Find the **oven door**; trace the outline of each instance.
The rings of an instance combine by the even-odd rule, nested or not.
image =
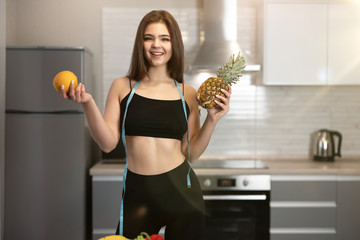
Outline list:
[[[203,191],[206,210],[206,220],[205,239],[210,240],[220,239],[225,240],[270,240],[270,209],[269,205],[270,195],[270,191]]]

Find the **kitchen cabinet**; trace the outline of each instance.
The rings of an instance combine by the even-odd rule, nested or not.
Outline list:
[[[359,223],[360,221],[360,209],[358,206],[360,202],[360,176],[344,175],[275,175],[271,177],[271,200],[270,204],[271,210],[271,240],[297,240],[320,239],[356,240],[360,239]]]
[[[271,176],[271,200],[270,204],[271,212],[271,226],[270,230],[271,236],[271,240],[300,240],[317,239],[336,240],[336,176],[321,176],[301,175],[297,176],[293,175],[285,175],[283,176]]]
[[[294,1],[290,0],[284,1],[265,0],[264,13],[264,84],[269,85],[337,85],[360,84],[360,44],[360,5],[350,1]]]
[[[360,232],[359,228],[360,218],[360,210],[359,206],[360,202],[360,176],[339,176],[337,183],[337,239],[340,240],[344,239],[349,240],[360,240]]]
[[[360,8],[360,4],[340,3],[329,3],[328,46],[328,84],[334,85],[355,84],[360,84]]]
[[[96,240],[102,237],[115,234],[116,229],[120,214],[120,208],[121,198],[123,186],[123,180],[122,176],[102,175],[104,176],[92,176],[92,194],[93,230],[92,239]]]
[[[318,3],[306,3],[270,2],[265,5],[265,23],[264,46],[264,83],[270,85],[292,85],[296,84],[309,85],[323,84],[326,83],[326,54],[327,50],[326,41],[327,36],[326,29],[326,24],[327,9],[326,4]]]

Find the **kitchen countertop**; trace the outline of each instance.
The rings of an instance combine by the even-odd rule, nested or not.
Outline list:
[[[279,175],[360,175],[360,157],[355,158],[336,158],[334,162],[318,162],[308,159],[285,159],[279,160],[259,159],[269,168],[263,169],[213,169],[193,168],[197,175],[238,175],[240,174],[245,175],[256,174]],[[105,176],[109,175],[111,176],[122,175],[125,165],[120,163],[105,163],[102,161],[98,161],[90,170],[90,176]],[[224,158],[218,158],[220,162]],[[197,161],[202,161],[207,159],[201,159]]]

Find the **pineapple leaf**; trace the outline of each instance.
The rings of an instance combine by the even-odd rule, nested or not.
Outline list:
[[[246,64],[244,56],[241,56],[240,51],[235,59],[235,54],[232,54],[229,58],[228,62],[223,64],[218,70],[217,75],[220,78],[227,83],[231,85],[237,82],[242,75],[241,76],[241,72],[245,69]]]

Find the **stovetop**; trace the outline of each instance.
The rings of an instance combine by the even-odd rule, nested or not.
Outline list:
[[[262,161],[249,159],[250,160],[239,160],[233,159],[235,160],[198,160],[195,162],[191,164],[192,168],[207,168],[238,169],[266,169],[268,168]]]

